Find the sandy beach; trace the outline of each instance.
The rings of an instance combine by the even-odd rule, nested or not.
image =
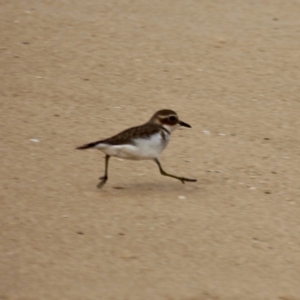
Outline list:
[[[1,80],[0,97],[1,125],[0,204],[0,300],[153,300],[300,300],[300,116],[300,32],[300,1],[256,1],[246,0],[210,1],[178,0],[156,1],[104,1],[103,0],[2,1],[0,13],[0,68]],[[157,109],[174,109],[181,119],[193,126],[175,131],[169,145],[160,157],[164,168],[171,173],[198,179],[196,183],[181,184],[178,180],[161,176],[154,162],[111,159],[108,182],[102,190],[95,188],[104,171],[104,156],[99,150],[79,151],[74,147],[113,135],[126,128],[145,123]]]

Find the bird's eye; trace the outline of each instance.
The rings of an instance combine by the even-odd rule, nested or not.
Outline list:
[[[177,120],[175,116],[170,116],[169,119],[169,121],[174,122]]]

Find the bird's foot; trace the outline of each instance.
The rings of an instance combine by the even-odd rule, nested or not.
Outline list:
[[[98,183],[97,188],[100,189],[104,186],[108,178],[107,176],[104,176],[99,178],[101,181]]]
[[[196,179],[192,179],[181,177],[183,178],[179,178],[180,181],[184,184],[186,182],[195,182],[198,180]]]

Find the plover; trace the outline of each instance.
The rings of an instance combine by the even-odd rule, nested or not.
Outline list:
[[[171,177],[179,180],[183,183],[188,182],[194,182],[198,180],[194,179],[191,179],[170,174],[163,170],[162,166],[159,159],[159,155],[166,147],[170,139],[171,133],[180,126],[191,128],[191,126],[183,121],[179,120],[177,113],[172,110],[166,109],[158,111],[151,117],[149,121],[142,125],[130,128],[123,131],[118,134],[106,139],[86,144],[76,148],[81,150],[88,149],[97,149],[101,151],[105,154],[105,169],[104,176],[100,177],[100,181],[97,187],[102,188],[108,179],[108,165],[110,157],[117,157],[125,159],[138,160],[151,160],[155,161],[162,175]]]

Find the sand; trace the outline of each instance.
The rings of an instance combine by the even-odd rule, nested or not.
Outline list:
[[[44,1],[30,0],[26,1],[1,1],[0,44],[1,166],[0,208],[1,231],[0,254],[0,300],[58,299],[199,300],[265,299],[300,300],[300,202],[299,197],[300,79],[300,2],[279,0],[269,1],[177,1],[95,1]],[[128,127],[144,123],[157,109],[174,109],[182,120],[192,125],[192,129],[184,128],[173,133],[171,141],[161,157],[162,166],[171,173],[198,179],[196,183],[183,183],[160,175],[156,165],[150,161],[123,161],[113,158],[110,163],[109,179],[102,191],[97,189],[98,178],[104,172],[104,155],[98,151],[76,151],[75,146],[108,137]]]

